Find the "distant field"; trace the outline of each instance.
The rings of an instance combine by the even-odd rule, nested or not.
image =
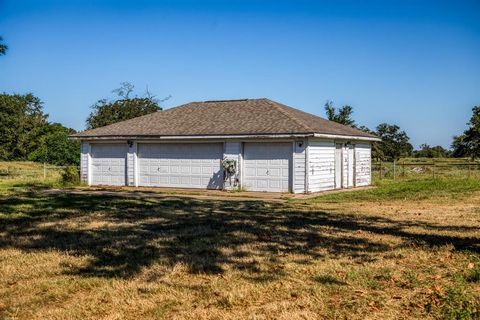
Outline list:
[[[374,179],[422,179],[445,178],[453,179],[472,178],[480,178],[480,161],[472,161],[471,159],[445,158],[402,158],[395,162],[388,162],[372,161],[372,172]]]
[[[25,161],[0,161],[0,188],[11,187],[17,187],[29,185],[37,185],[52,186],[60,183],[62,169],[63,168],[51,165],[44,166],[43,164]]]
[[[213,200],[175,197],[134,199],[121,196],[59,193],[48,194],[27,182],[39,180],[15,178],[16,188],[0,188],[0,319],[332,319],[480,319],[480,183],[478,179],[415,179],[376,181],[377,188],[323,195],[313,199],[281,202]],[[27,170],[30,165],[38,171],[42,166],[25,164]]]

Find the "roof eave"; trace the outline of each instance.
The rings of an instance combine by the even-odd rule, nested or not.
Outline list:
[[[315,132],[314,137],[321,138],[332,139],[336,139],[348,140],[359,141],[380,142],[381,142],[381,139],[377,137],[370,137],[362,136],[348,135],[328,134],[320,133],[316,133]]]
[[[231,139],[254,138],[298,138],[313,137],[315,133],[284,133],[280,134],[240,134],[218,135],[173,135],[169,136],[153,135],[95,135],[84,136],[74,135],[69,136],[70,139],[77,140],[135,140],[139,139],[146,140],[180,140],[211,139]]]
[[[320,133],[283,133],[279,134],[240,134],[218,135],[174,135],[170,136],[152,135],[95,135],[88,136],[74,135],[69,136],[70,139],[75,140],[135,140],[139,139],[146,140],[181,140],[212,139],[232,139],[255,138],[297,138],[314,137],[328,139],[337,139],[359,141],[364,141],[379,142],[382,140],[376,137],[372,137],[349,135],[330,134]]]

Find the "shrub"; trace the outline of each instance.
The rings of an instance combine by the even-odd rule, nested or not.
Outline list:
[[[80,178],[79,169],[75,166],[68,166],[63,169],[62,176],[62,183],[65,184],[79,184],[80,182]]]

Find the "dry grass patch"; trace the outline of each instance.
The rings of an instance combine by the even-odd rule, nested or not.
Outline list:
[[[11,319],[241,319],[353,319],[472,318],[479,316],[480,296],[480,241],[478,211],[479,192],[463,198],[444,201],[431,199],[380,201],[316,202],[281,203],[198,200],[172,197],[163,199],[127,199],[120,196],[98,196],[28,192],[8,192],[0,196],[0,318]]]

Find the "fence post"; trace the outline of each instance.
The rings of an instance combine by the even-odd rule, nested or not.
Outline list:
[[[379,178],[381,181],[382,177],[382,162],[380,159],[380,168],[379,172],[380,170],[379,174]]]
[[[43,180],[46,180],[46,164],[44,161],[43,172]]]
[[[393,180],[396,180],[396,161],[394,158],[393,163]]]
[[[402,163],[402,174],[404,178],[405,176],[405,158],[404,161]]]

